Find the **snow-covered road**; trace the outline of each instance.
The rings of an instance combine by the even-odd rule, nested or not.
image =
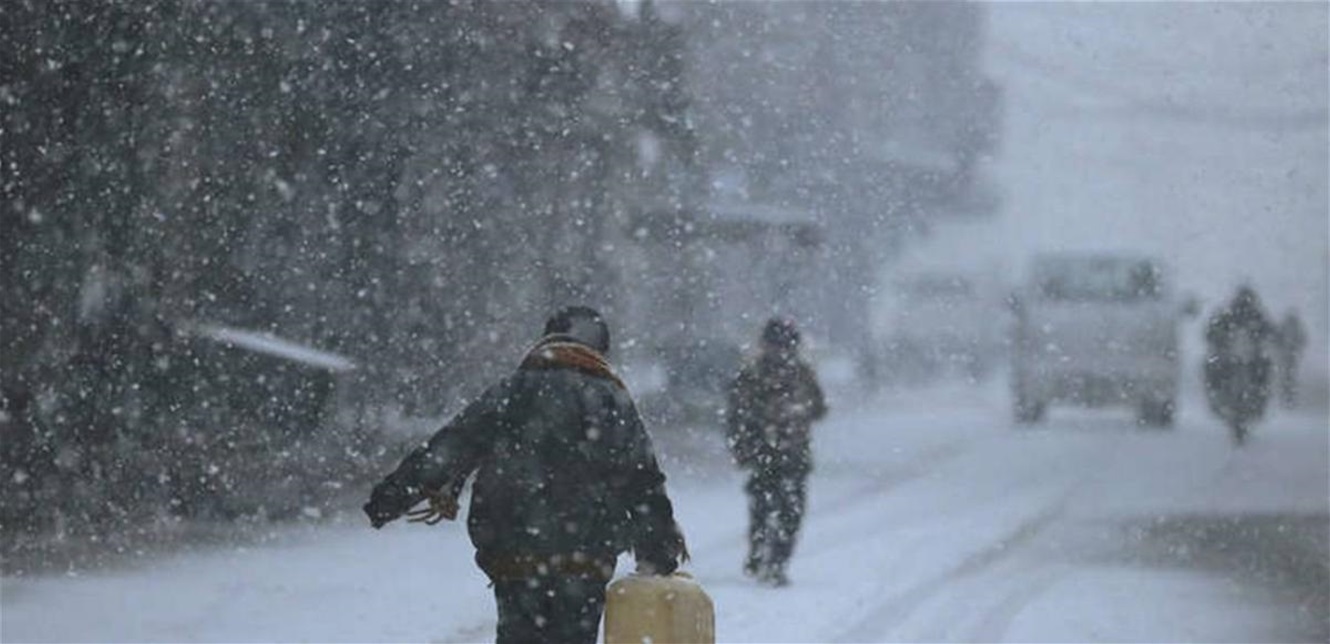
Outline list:
[[[716,600],[718,639],[733,642],[889,641],[1325,641],[1327,634],[1328,500],[1330,434],[1324,414],[1278,414],[1258,429],[1253,443],[1238,451],[1196,404],[1184,409],[1174,432],[1138,430],[1126,413],[1055,411],[1046,426],[1027,430],[1012,427],[1000,387],[941,389],[888,396],[853,411],[842,411],[817,428],[817,459],[804,535],[791,567],[792,587],[762,588],[740,575],[745,513],[740,478],[714,460],[691,457],[669,437],[659,437],[677,507],[695,558],[688,567]],[[132,570],[67,577],[4,580],[0,632],[2,641],[482,641],[493,638],[492,598],[461,527],[396,524],[375,533],[350,515],[343,522],[291,531],[270,544],[170,557]]]

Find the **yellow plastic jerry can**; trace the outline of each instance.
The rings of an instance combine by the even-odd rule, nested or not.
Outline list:
[[[619,578],[608,585],[604,625],[604,644],[715,644],[715,623],[713,602],[699,584],[687,573],[677,572],[670,576],[640,575],[635,574]]]

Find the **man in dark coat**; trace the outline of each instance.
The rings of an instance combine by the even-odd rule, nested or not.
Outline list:
[[[688,556],[647,432],[629,394],[603,357],[610,347],[608,328],[597,311],[586,307],[566,307],[549,318],[543,336],[514,373],[493,386],[402,462],[396,470],[375,487],[364,509],[376,529],[408,512],[417,502],[428,501],[431,508],[410,515],[430,523],[455,516],[458,496],[467,477],[475,473],[467,524],[479,566],[492,580],[498,611],[497,642],[594,642],[604,606],[606,587],[620,553],[633,550],[640,572],[668,575]]]
[[[824,396],[812,368],[798,356],[800,334],[792,321],[774,317],[762,330],[759,355],[740,370],[729,391],[727,416],[728,444],[735,462],[750,473],[746,489],[750,498],[749,551],[744,567],[745,573],[765,583],[780,586],[788,584],[786,565],[792,553],[806,504],[806,480],[812,469],[810,437],[811,423],[826,415]]]

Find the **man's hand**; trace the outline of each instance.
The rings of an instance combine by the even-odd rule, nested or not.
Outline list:
[[[372,527],[378,529],[390,522],[396,517],[392,516],[378,508],[377,509],[372,502],[365,504],[362,508],[369,519]]]
[[[753,441],[746,438],[746,430],[738,429],[730,433],[727,442],[732,461],[738,468],[745,469],[752,467],[756,460],[756,447]]]
[[[636,573],[642,575],[649,575],[668,576],[674,572],[678,567],[677,561],[671,560],[647,561],[649,560],[637,559]]]
[[[660,535],[649,544],[637,547],[634,551],[636,563],[636,570],[639,574],[667,576],[675,572],[682,562],[687,562],[690,558],[684,538],[676,523],[669,527],[668,534]]]
[[[377,529],[401,516],[409,507],[410,500],[407,492],[400,487],[385,480],[374,487],[370,500],[362,508],[369,519],[372,526]]]

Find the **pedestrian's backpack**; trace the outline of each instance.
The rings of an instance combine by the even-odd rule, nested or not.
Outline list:
[[[635,574],[619,578],[608,585],[604,626],[604,644],[641,644],[645,642],[689,644],[715,644],[715,623],[713,602],[701,586],[686,573],[677,572],[670,576],[642,575]]]

